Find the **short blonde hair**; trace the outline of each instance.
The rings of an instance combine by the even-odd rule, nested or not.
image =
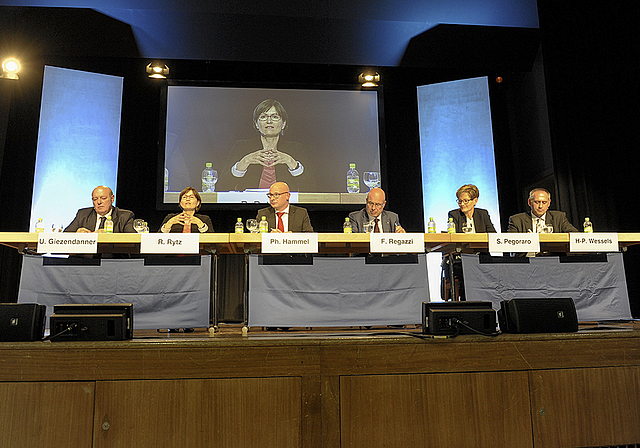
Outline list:
[[[462,186],[457,190],[456,195],[459,199],[461,195],[461,194],[466,193],[469,195],[470,199],[475,199],[479,197],[479,192],[478,188],[474,185],[471,184],[467,184]]]

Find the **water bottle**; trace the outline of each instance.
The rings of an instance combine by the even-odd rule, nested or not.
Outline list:
[[[585,217],[584,224],[583,222],[584,233],[593,233],[593,228],[592,223],[589,218],[590,217]]]
[[[35,231],[36,233],[40,233],[44,232],[44,226],[43,219],[39,217],[35,226]]]
[[[214,171],[212,168],[212,163],[207,161],[205,169],[202,172],[202,192],[213,192],[215,189]]]
[[[456,233],[455,223],[454,222],[452,217],[449,217],[449,219],[447,225],[447,233]],[[435,231],[434,232],[435,234]]]
[[[347,193],[359,193],[360,187],[359,174],[355,167],[356,167],[355,163],[350,163],[350,167],[347,173],[346,179],[347,185]]]
[[[113,233],[113,222],[111,216],[107,216],[104,225],[104,233]]]
[[[269,228],[268,223],[266,219],[266,216],[262,216],[259,225],[259,233],[267,233],[269,232]]]
[[[436,224],[432,216],[430,219],[427,226],[428,232],[426,233],[436,233]]]
[[[169,171],[165,166],[164,171],[164,192],[167,192],[169,188]]]
[[[352,233],[352,225],[350,221],[349,217],[346,217],[343,226],[343,232],[346,233]]]
[[[244,226],[241,218],[239,216],[235,225],[235,233],[243,233],[244,231]]]

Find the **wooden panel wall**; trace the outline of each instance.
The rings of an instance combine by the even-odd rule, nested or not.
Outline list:
[[[640,443],[640,367],[620,367],[618,368],[597,368],[536,371],[530,372],[532,418],[535,446],[543,448],[556,448],[594,446],[614,446]]]
[[[216,445],[230,448],[263,447],[301,447],[301,378],[268,378],[132,381],[106,381],[97,383],[94,431],[94,447],[174,447],[183,446],[202,447]]]
[[[372,446],[399,447],[479,447],[498,446],[515,448],[532,446],[532,441],[527,373],[522,372],[486,373],[353,376],[342,377],[341,382],[342,448],[356,448]]]
[[[92,444],[92,432],[95,382],[56,382],[22,383],[0,383],[0,447],[61,447],[90,448]]]

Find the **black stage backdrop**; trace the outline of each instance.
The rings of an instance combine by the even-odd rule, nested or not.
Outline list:
[[[591,217],[597,231],[639,231],[635,206],[635,171],[640,161],[638,150],[638,80],[630,68],[638,58],[638,38],[632,21],[634,6],[611,6],[570,8],[554,1],[539,1],[541,48],[531,71],[472,69],[413,67],[378,67],[383,81],[386,148],[382,148],[383,186],[387,192],[388,209],[398,212],[407,231],[423,231],[420,163],[415,88],[419,85],[477,76],[503,77],[503,83],[490,82],[502,227],[506,228],[509,215],[526,210],[526,191],[531,185],[542,184],[554,192],[553,208],[566,210],[572,222],[579,226],[585,216]],[[166,212],[156,207],[160,97],[160,84],[147,78],[143,68],[147,61],[132,58],[72,57],[56,55],[33,62],[39,68],[46,64],[125,77],[118,183],[118,206],[133,210],[148,221],[153,231],[158,228]],[[42,75],[38,76],[26,76],[10,87],[2,86],[3,108],[9,99],[9,110],[0,117],[0,141],[6,140],[4,152],[0,152],[0,230],[5,231],[28,231]],[[306,81],[311,84],[342,84],[354,82],[362,66],[175,60],[171,62],[171,76],[177,79],[278,83]],[[19,256],[13,251],[1,250],[0,301],[16,300],[19,273]],[[321,207],[309,210],[314,227],[319,231],[335,231],[340,228],[348,209]],[[239,215],[244,220],[255,215],[255,208],[239,207],[207,210],[217,231],[230,231]],[[640,251],[634,247],[624,254],[633,316],[640,316],[636,269],[640,268]],[[536,157],[553,160],[551,165],[537,161]],[[51,192],[51,201],[56,201],[56,192]]]

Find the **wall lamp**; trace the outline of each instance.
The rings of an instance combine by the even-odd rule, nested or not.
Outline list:
[[[12,57],[5,59],[2,63],[2,73],[0,74],[0,78],[13,79],[17,80],[19,77],[17,73],[21,70],[21,65],[18,59]]]
[[[380,76],[378,72],[365,72],[361,73],[358,77],[358,82],[364,87],[376,87],[380,81]]]
[[[161,62],[156,61],[149,63],[146,67],[146,71],[150,78],[159,79],[165,79],[169,73],[169,67]]]

